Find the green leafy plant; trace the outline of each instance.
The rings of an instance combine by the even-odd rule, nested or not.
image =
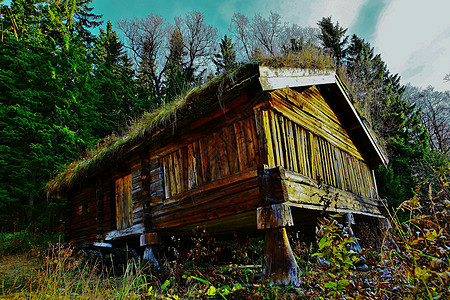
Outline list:
[[[344,230],[344,226],[337,222],[336,218],[341,217],[338,215],[334,215],[329,218],[323,218],[319,219],[319,227],[317,230],[318,251],[312,255],[317,257],[322,269],[325,271],[323,280],[327,293],[332,299],[337,299],[343,296],[348,289],[351,288],[351,282],[349,279],[349,275],[354,262],[357,258],[354,252],[350,250],[350,244],[356,240],[352,237]]]

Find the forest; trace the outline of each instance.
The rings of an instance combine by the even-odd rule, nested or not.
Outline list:
[[[145,19],[125,19],[114,24],[93,13],[95,2],[89,0],[15,0],[9,5],[0,4],[1,37],[0,42],[0,257],[18,253],[34,253],[36,257],[47,257],[47,267],[62,276],[77,265],[68,254],[71,250],[55,254],[62,259],[54,263],[48,259],[47,242],[55,243],[64,226],[65,200],[47,197],[46,184],[65,166],[76,159],[87,157],[125,132],[145,113],[167,104],[218,75],[229,72],[248,62],[288,56],[304,59],[312,58],[331,62],[348,89],[354,105],[360,115],[376,134],[390,161],[388,167],[380,167],[376,172],[380,197],[386,199],[392,218],[394,238],[400,237],[398,255],[390,258],[390,266],[398,264],[406,269],[401,276],[389,275],[385,281],[375,281],[369,274],[365,279],[357,275],[352,268],[351,253],[346,247],[351,238],[342,236],[342,230],[334,219],[324,219],[322,224],[328,234],[318,236],[314,251],[301,243],[297,245],[298,260],[306,261],[307,255],[318,256],[334,263],[333,270],[318,274],[310,262],[305,262],[304,290],[319,298],[324,296],[339,299],[346,296],[361,299],[374,296],[388,298],[390,294],[379,290],[397,288],[397,296],[437,298],[448,296],[449,264],[448,226],[450,155],[450,91],[440,92],[430,86],[424,89],[400,83],[400,75],[391,73],[382,58],[368,42],[339,25],[338,21],[326,16],[317,21],[317,27],[303,27],[285,22],[280,14],[272,12],[266,16],[235,13],[230,21],[230,35],[223,35],[208,23],[204,15],[198,11],[188,12],[170,22],[151,12]],[[247,288],[234,275],[222,280],[200,268],[201,263],[209,262],[216,253],[210,253],[200,246],[212,239],[207,233],[199,233],[194,242],[198,242],[185,257],[180,254],[178,265],[172,267],[170,275],[148,278],[137,268],[126,269],[121,276],[122,284],[108,282],[109,293],[132,299],[141,297],[171,299],[208,296],[215,298],[254,297],[258,299],[299,297],[273,287],[263,290],[264,282]],[[41,275],[50,281],[26,283],[31,291],[36,284],[59,285],[58,278]],[[255,276],[251,269],[239,270],[241,278]],[[357,291],[358,280],[366,280],[366,291]],[[413,265],[430,264],[429,268],[409,268],[409,259]],[[246,247],[249,256],[256,251],[247,240]],[[185,269],[189,256],[195,271]],[[381,259],[371,251],[366,255],[375,261]],[[10,293],[3,283],[0,294]],[[93,275],[85,272],[79,278]],[[316,281],[324,284],[318,289]],[[4,275],[0,269],[0,283]]]

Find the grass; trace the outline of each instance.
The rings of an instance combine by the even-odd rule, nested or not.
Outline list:
[[[389,218],[391,226],[372,230],[379,233],[377,241],[366,253],[366,260],[370,269],[366,272],[357,271],[354,267],[355,255],[348,247],[354,240],[343,228],[338,217],[322,219],[317,234],[317,243],[312,244],[296,241],[290,242],[301,270],[301,289],[271,286],[260,274],[261,251],[250,262],[245,258],[245,263],[253,266],[224,266],[216,263],[222,247],[203,230],[193,237],[191,246],[183,250],[179,247],[187,244],[175,238],[173,259],[165,259],[162,270],[158,271],[139,266],[131,260],[119,275],[111,270],[87,263],[74,256],[71,248],[63,248],[59,245],[54,246],[40,262],[34,258],[13,255],[2,259],[0,271],[2,283],[0,296],[9,299],[300,299],[448,299],[450,295],[450,203],[448,199],[450,183],[443,181],[442,191],[435,193],[431,190],[424,196],[418,194],[403,203]],[[249,252],[263,248],[259,241],[240,241],[239,252]],[[403,223],[396,218],[396,213],[401,210],[409,212],[409,220]],[[223,252],[234,253],[229,248]]]

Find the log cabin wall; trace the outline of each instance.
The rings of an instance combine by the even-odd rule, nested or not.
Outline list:
[[[170,200],[170,198],[206,184],[254,167],[258,166],[260,160],[259,158],[258,141],[256,132],[255,117],[251,116],[244,119],[239,120],[191,143],[180,148],[176,151],[166,155],[159,160],[164,173],[164,184],[165,198]]]
[[[71,197],[68,200],[70,209],[69,216],[70,223],[66,225],[68,230],[66,230],[67,240],[73,242],[95,240],[97,237],[97,228],[96,207],[97,203],[96,198],[96,189],[95,184],[90,184],[77,193],[73,193]]]
[[[67,242],[90,241],[99,241],[103,239],[103,233],[112,230],[116,228],[115,209],[115,205],[114,201],[115,197],[114,181],[110,179],[110,175],[101,174],[97,179],[79,188],[78,192],[72,192],[68,198],[68,215],[65,232]]]
[[[150,152],[151,162],[158,161],[154,166],[152,162],[151,179],[151,219],[152,229],[162,234],[168,234],[172,228],[178,233],[182,231],[190,232],[196,225],[208,221],[211,230],[222,231],[255,227],[256,209],[261,203],[258,180],[258,166],[261,162],[259,137],[253,107],[261,101],[261,89],[255,89],[249,97],[238,95],[225,106],[188,125],[183,134],[177,133],[173,136],[179,139]]]
[[[337,117],[326,102],[316,87],[313,86],[301,92],[287,88],[269,93],[270,108],[261,111],[267,145],[267,157],[269,167],[281,166],[286,169],[303,175],[320,182],[363,197],[374,199],[378,198],[373,174]]]

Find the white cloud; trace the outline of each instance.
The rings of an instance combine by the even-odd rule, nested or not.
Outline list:
[[[415,85],[422,86],[432,85],[439,89],[450,89],[444,85],[442,80],[446,73],[450,72],[450,20],[449,16],[450,6],[450,0],[434,0],[430,1],[414,0],[394,0],[384,11],[377,27],[375,46],[377,52],[381,53],[390,70],[401,75],[404,82],[410,82]]]
[[[310,8],[310,12],[309,21],[310,25],[314,25],[324,17],[332,16],[333,23],[334,22],[338,21],[340,25],[344,28],[349,28],[356,20],[359,14],[362,7],[369,0],[316,0],[311,4]]]

